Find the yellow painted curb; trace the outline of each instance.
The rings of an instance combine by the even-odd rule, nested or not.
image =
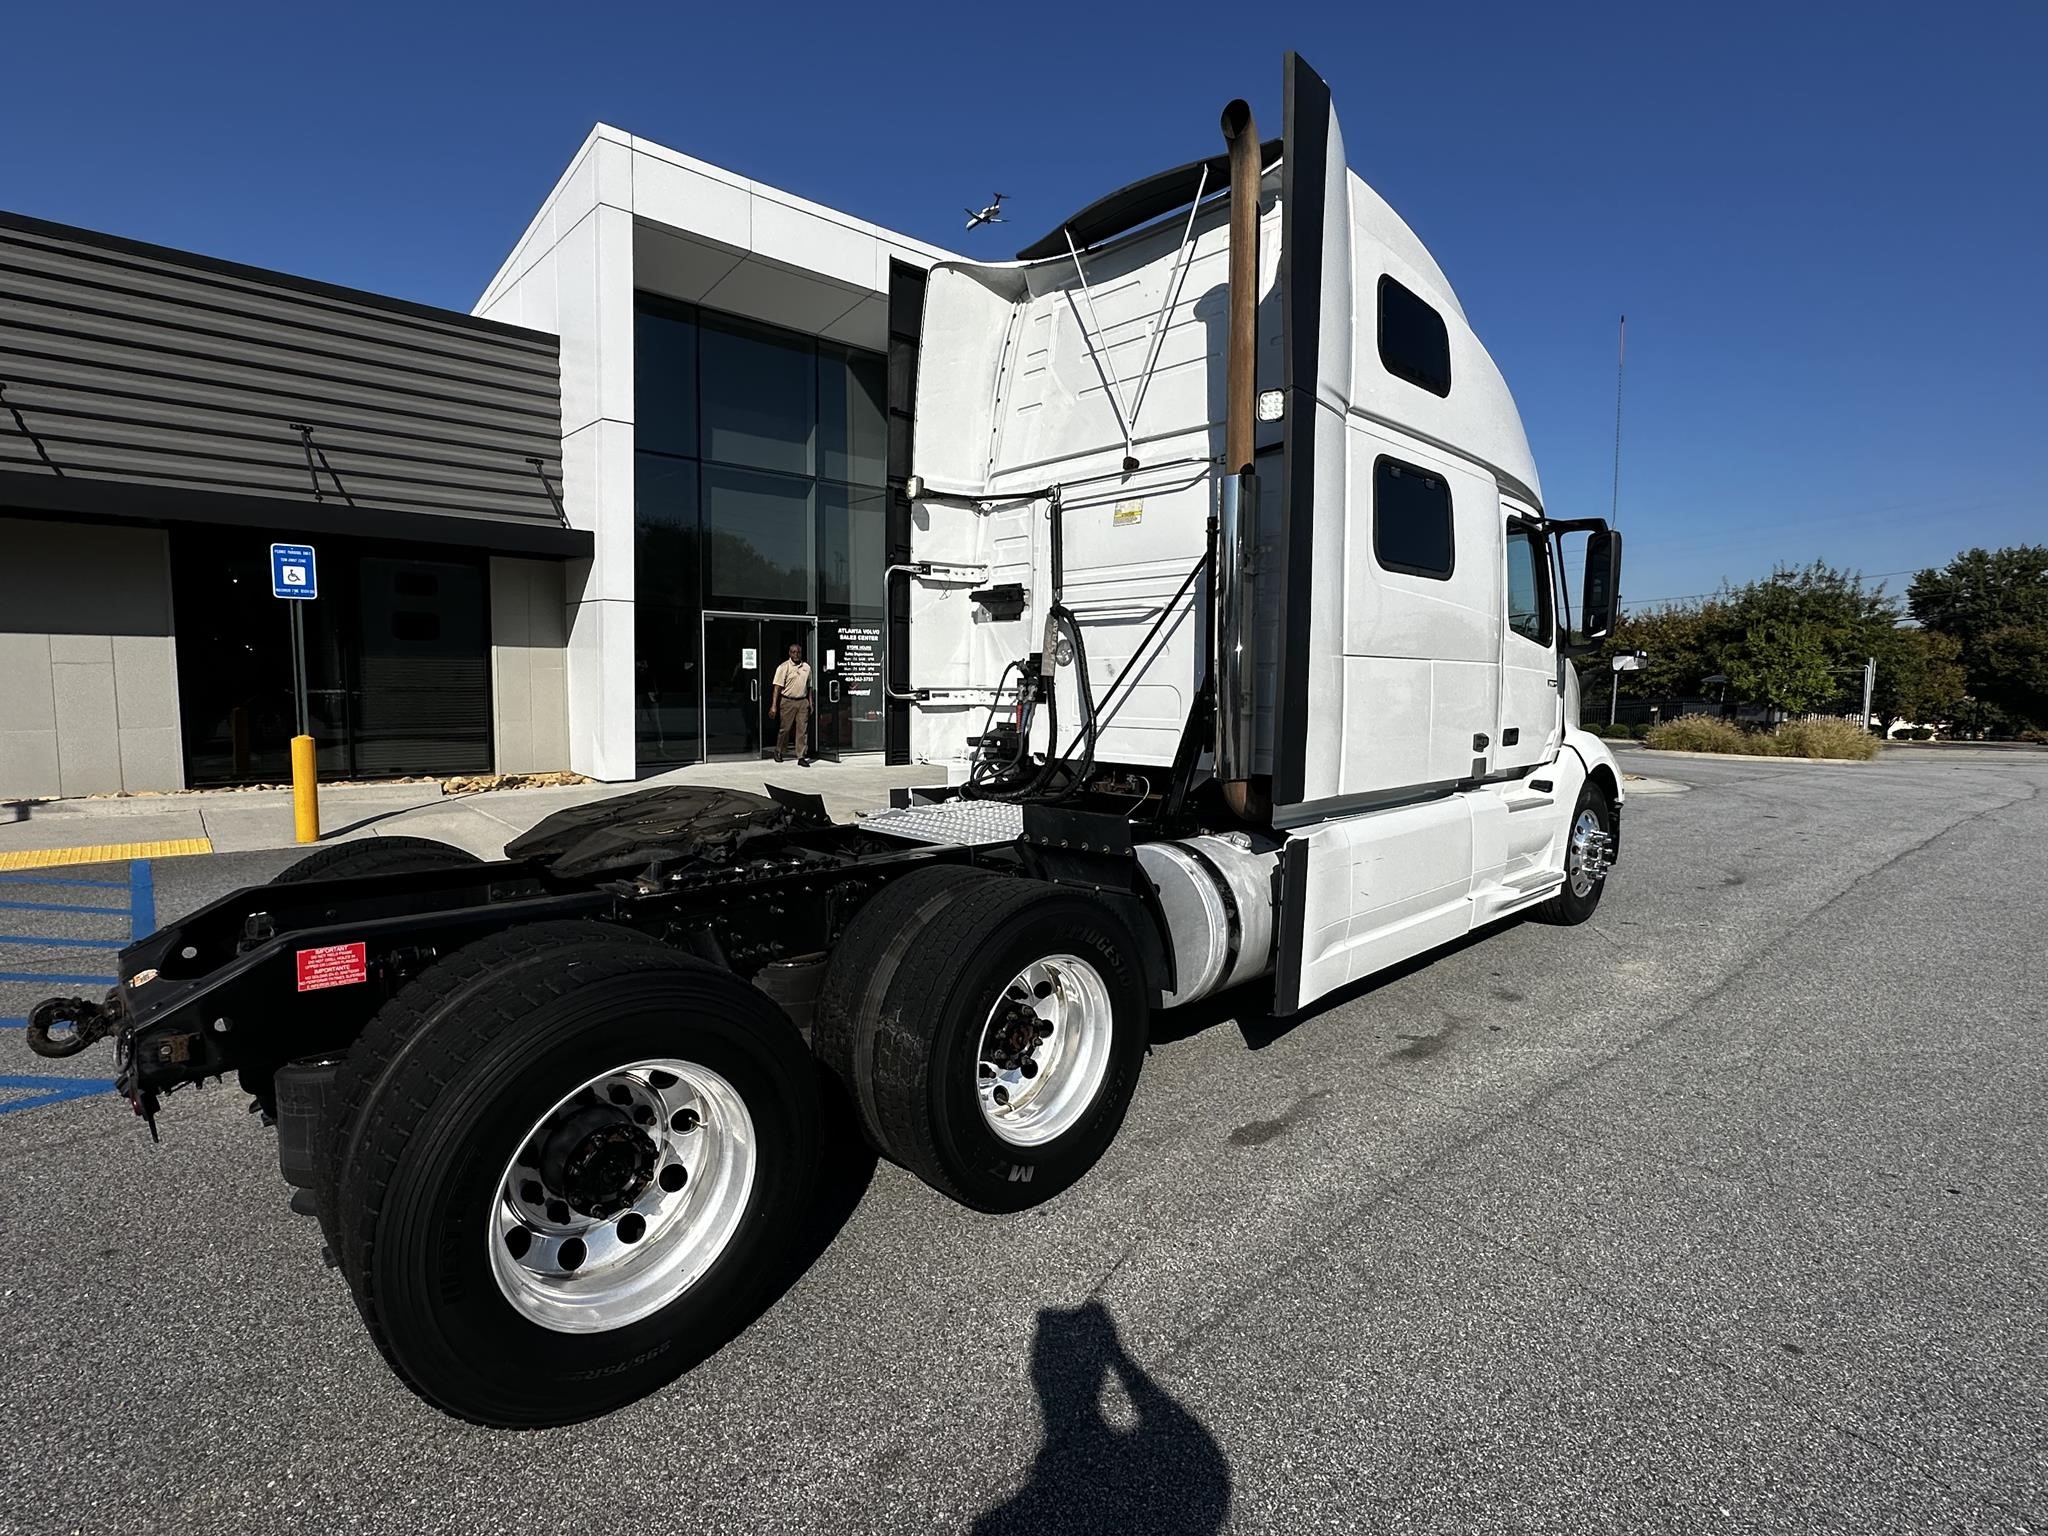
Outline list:
[[[213,851],[210,839],[201,837],[169,840],[81,846],[69,848],[0,852],[0,872],[70,865],[93,864],[137,859],[209,854]]]

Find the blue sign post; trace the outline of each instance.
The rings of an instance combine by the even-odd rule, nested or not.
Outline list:
[[[273,597],[292,600],[290,607],[297,732],[292,744],[295,825],[298,842],[307,843],[318,840],[317,780],[315,748],[311,732],[302,600],[316,599],[318,590],[315,550],[310,545],[274,544],[270,546]]]
[[[317,595],[316,559],[312,546],[274,543],[270,546],[273,596],[282,599],[314,599]]]
[[[270,547],[273,596],[280,599],[309,600],[317,597],[317,574],[315,550],[309,545],[273,543]],[[291,611],[292,653],[297,714],[297,735],[310,737],[310,721],[307,688],[303,612],[295,603]]]

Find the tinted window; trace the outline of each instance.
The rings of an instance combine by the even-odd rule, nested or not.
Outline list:
[[[680,606],[700,604],[699,569],[698,464],[654,454],[636,454],[636,532],[635,575],[637,600]]]
[[[1535,531],[1524,527],[1509,526],[1507,537],[1507,617],[1510,630],[1538,644],[1547,645],[1550,639],[1550,621],[1543,541]]]
[[[643,598],[635,603],[636,658],[635,701],[639,761],[646,763],[691,762],[699,757],[701,686],[698,663],[700,617],[696,608],[681,608]]]
[[[706,466],[702,476],[703,523],[708,565],[707,606],[762,612],[808,612],[812,597],[811,522],[813,481],[804,478]]]
[[[686,313],[643,296],[635,313],[635,445],[641,450],[693,456],[697,451],[697,417],[696,384],[697,358],[696,327]]]
[[[823,615],[878,617],[885,615],[883,570],[886,556],[886,490],[820,483],[818,525],[818,612]]]
[[[1389,276],[1382,275],[1379,286],[1379,352],[1387,372],[1440,396],[1447,396],[1451,386],[1450,355],[1446,322],[1426,301]]]
[[[702,456],[705,460],[799,474],[813,474],[812,447],[815,432],[817,399],[815,346],[809,339],[740,322],[704,318],[699,327]]]
[[[885,404],[887,384],[883,358],[821,342],[818,357],[819,418],[819,457],[817,472],[822,477],[878,487],[885,482],[887,431]]]
[[[1386,570],[1445,580],[1452,574],[1454,560],[1451,495],[1446,479],[1427,470],[1383,456],[1374,463],[1374,545],[1377,562]]]

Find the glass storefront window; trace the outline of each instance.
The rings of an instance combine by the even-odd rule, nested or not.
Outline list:
[[[636,598],[681,607],[695,606],[700,602],[701,538],[698,503],[698,466],[693,461],[669,458],[656,454],[636,454]]]
[[[701,453],[709,461],[801,474],[813,474],[812,449],[817,413],[816,344],[811,339],[707,315],[700,323]]]
[[[819,475],[823,478],[880,487],[886,479],[887,422],[886,417],[886,367],[882,357],[822,343],[819,350]]]
[[[700,754],[702,688],[699,664],[699,621],[696,611],[644,599],[635,602],[635,712],[638,761],[645,766],[695,762]]]
[[[640,450],[695,457],[698,451],[697,372],[697,327],[687,311],[679,307],[643,301],[635,316],[636,447]]]
[[[821,615],[875,617],[885,616],[883,572],[886,561],[885,517],[887,492],[882,489],[820,482],[819,489],[818,580],[818,611]]]
[[[489,590],[485,560],[474,554],[322,535],[320,598],[302,605],[307,645],[307,697],[320,770],[337,778],[484,772],[492,766]],[[288,780],[297,715],[288,606],[270,596],[268,544],[294,536],[285,531],[177,525],[169,540],[177,650],[177,677],[187,782],[194,786]]]
[[[880,652],[885,614],[887,413],[887,364],[878,355],[643,293],[636,317],[635,694],[639,761],[646,767],[698,761],[708,730],[702,637],[706,613],[820,616],[852,636],[833,650],[849,657],[838,736],[848,750],[880,750]]]
[[[809,608],[811,591],[811,510],[813,482],[805,477],[761,473],[706,464],[701,473],[707,560],[706,599],[711,606],[746,611],[804,612]]]

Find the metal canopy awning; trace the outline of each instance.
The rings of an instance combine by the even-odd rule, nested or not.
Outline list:
[[[266,497],[102,478],[66,477],[29,473],[0,473],[0,514],[51,515],[150,523],[200,523],[310,534],[398,540],[487,549],[498,553],[560,558],[591,558],[595,542],[590,531],[543,523],[535,519],[449,515],[350,505],[338,499],[316,502],[297,497]]]

